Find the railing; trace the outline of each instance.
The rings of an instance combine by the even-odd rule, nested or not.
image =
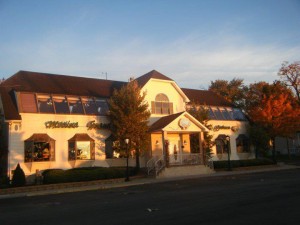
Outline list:
[[[147,174],[149,175],[154,174],[156,176],[165,168],[166,164],[163,155],[162,157],[156,156],[152,157],[147,163]]]
[[[155,166],[155,173],[156,171],[155,175],[157,176],[166,166],[166,163],[163,156],[162,157],[157,160],[156,159]]]
[[[214,166],[212,158],[207,156],[205,161],[205,165],[211,169],[214,170]]]
[[[190,154],[173,154],[169,156],[169,164],[172,165],[199,165],[204,164],[202,160],[202,158],[200,154],[198,153]]]

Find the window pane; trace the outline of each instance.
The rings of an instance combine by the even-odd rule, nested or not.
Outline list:
[[[53,105],[51,97],[46,95],[41,95],[37,97],[38,99],[38,104],[39,112],[46,113],[54,113]]]
[[[162,102],[162,114],[170,114],[169,105],[169,103],[167,102]]]
[[[90,142],[88,141],[78,141],[77,143],[76,141],[77,149],[77,159],[91,159]]]
[[[50,146],[48,142],[34,142],[33,157],[33,161],[50,161]]]
[[[68,148],[69,152],[69,160],[76,160],[76,155],[75,142],[73,141],[71,142],[70,140],[69,145],[69,150]]]
[[[218,154],[220,154],[225,153],[224,144],[222,140],[215,140],[216,146],[217,155]]]
[[[216,118],[213,112],[212,108],[209,107],[209,112],[208,110],[209,114],[209,118],[212,119],[216,119]]]
[[[224,119],[221,113],[218,108],[213,108],[213,111],[215,115],[217,120],[223,120]]]
[[[168,102],[169,101],[168,97],[164,94],[158,94],[155,99],[155,101],[160,102]]]
[[[155,114],[162,114],[162,103],[160,102],[155,102]]]
[[[96,102],[97,114],[103,115],[107,115],[109,110],[108,107],[107,101],[104,99],[96,99]]]
[[[246,119],[243,113],[242,113],[240,109],[234,108],[233,111],[233,116],[235,120],[245,120]]]
[[[64,96],[55,96],[54,98],[53,96],[53,101],[55,106],[55,110],[57,114],[67,114],[71,113],[69,111],[68,103],[65,98]]]
[[[225,119],[226,120],[231,120],[230,114],[228,112],[225,108],[220,108],[220,110],[222,114],[222,115]]]
[[[84,114],[84,113],[81,101],[78,97],[68,97],[69,109],[72,114]]]
[[[82,103],[84,107],[85,111],[85,113],[90,115],[97,114],[97,109],[96,104],[94,100],[95,99],[89,98],[82,98]]]

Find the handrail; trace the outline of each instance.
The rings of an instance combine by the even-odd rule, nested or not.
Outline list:
[[[156,176],[165,168],[166,164],[166,163],[163,156],[162,157],[157,160],[156,159],[155,166],[155,172],[156,172],[155,174]]]

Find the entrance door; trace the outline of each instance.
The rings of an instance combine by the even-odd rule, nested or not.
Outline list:
[[[180,164],[181,160],[181,150],[179,137],[169,138],[169,163],[172,164]]]

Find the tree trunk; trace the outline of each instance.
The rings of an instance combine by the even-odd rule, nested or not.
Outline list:
[[[277,164],[276,154],[275,145],[275,138],[272,138],[272,145],[273,143],[272,150],[272,158],[274,163]]]
[[[140,152],[139,145],[136,149],[136,172],[139,172],[140,168]]]
[[[286,142],[288,154],[288,158],[290,159],[290,152],[289,143],[289,139],[290,138],[286,137]]]

